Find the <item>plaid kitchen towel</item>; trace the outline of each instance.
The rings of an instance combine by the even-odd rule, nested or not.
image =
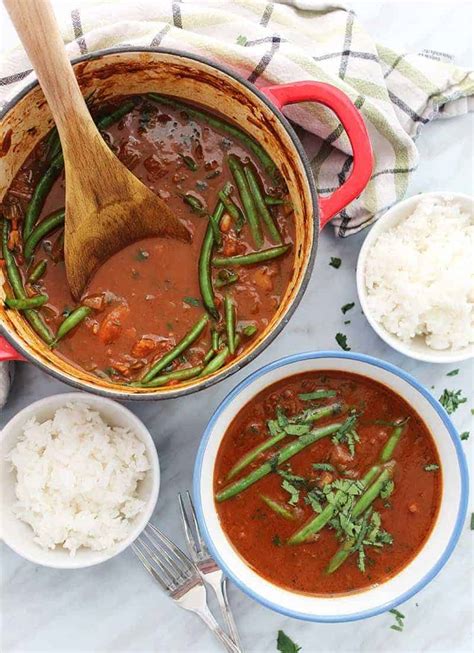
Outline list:
[[[207,57],[228,66],[258,86],[301,80],[317,80],[333,84],[345,92],[362,112],[370,134],[375,156],[375,166],[371,180],[362,195],[332,220],[338,236],[346,236],[355,233],[375,220],[385,210],[405,195],[410,175],[418,166],[418,153],[415,142],[423,125],[434,119],[463,114],[474,107],[474,73],[453,65],[449,55],[431,50],[414,53],[401,53],[379,44],[364,29],[353,12],[341,6],[308,0],[287,0],[283,3],[261,0],[91,0],[79,0],[71,12],[69,2],[55,3],[55,8],[69,55],[73,57],[100,49],[126,45],[181,49]],[[351,167],[350,147],[339,121],[326,109],[313,103],[285,108],[287,117],[304,129],[302,140],[309,156],[317,187],[322,195],[333,192],[346,179]],[[15,94],[30,77],[29,62],[19,47],[0,59],[0,103]]]

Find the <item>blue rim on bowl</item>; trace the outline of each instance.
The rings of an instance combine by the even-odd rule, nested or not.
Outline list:
[[[207,425],[200,444],[195,462],[193,482],[193,492],[198,520],[203,534],[212,556],[227,576],[246,594],[266,607],[288,616],[302,620],[328,623],[354,621],[371,617],[387,611],[406,601],[434,579],[451,556],[459,538],[466,517],[468,497],[468,471],[465,456],[458,433],[446,411],[421,383],[409,374],[392,364],[364,354],[328,351],[314,352],[309,351],[284,357],[262,367],[240,382],[224,399],[213,414]],[[456,519],[446,546],[429,570],[412,586],[395,597],[373,608],[348,614],[322,615],[300,612],[278,604],[264,597],[243,582],[223,558],[212,537],[205,518],[201,492],[203,463],[209,440],[219,418],[229,405],[246,389],[258,379],[279,368],[304,361],[322,359],[337,359],[355,361],[376,367],[398,377],[414,388],[430,405],[442,422],[454,446],[460,478],[460,493]],[[338,597],[329,600],[337,602]]]

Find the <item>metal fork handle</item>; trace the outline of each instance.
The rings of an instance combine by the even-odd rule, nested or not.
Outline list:
[[[229,604],[227,593],[227,585],[226,578],[221,572],[219,575],[209,574],[205,576],[205,580],[212,588],[216,596],[220,609],[225,621],[230,636],[239,648],[241,646],[240,639],[236,624]]]
[[[221,642],[229,653],[243,653],[239,646],[234,643],[229,637],[220,627],[207,606],[193,610],[204,622],[213,633]]]

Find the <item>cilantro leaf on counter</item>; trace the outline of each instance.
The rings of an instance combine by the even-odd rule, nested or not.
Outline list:
[[[329,265],[335,268],[335,269],[339,269],[341,265],[342,261],[340,258],[336,257],[331,257]]]
[[[298,653],[301,649],[301,647],[291,640],[292,639],[281,630],[279,629],[277,639],[277,650],[281,653]]]
[[[397,631],[402,632],[404,628],[404,623],[405,615],[396,609],[392,609],[388,612],[393,615],[395,616],[396,624],[390,626],[390,628]]]
[[[349,351],[352,349],[348,346],[347,341],[347,337],[346,335],[341,333],[337,333],[335,337],[336,341],[341,348],[345,351]]]
[[[350,302],[352,303],[348,303],[342,306],[341,309],[342,313],[344,314],[350,310],[355,306],[355,302]]]
[[[460,404],[467,402],[467,398],[462,396],[462,391],[460,390],[455,391],[446,389],[444,389],[443,394],[439,397],[439,401],[446,410],[448,414],[452,414],[456,411]]]
[[[456,376],[459,372],[461,370],[457,369],[453,369],[453,370],[447,373],[446,376]]]
[[[460,439],[463,441],[465,441],[469,439],[470,433],[469,431],[465,431],[460,434]]]

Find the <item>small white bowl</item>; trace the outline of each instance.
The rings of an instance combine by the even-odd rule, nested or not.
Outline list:
[[[343,622],[367,618],[387,611],[410,598],[437,575],[449,558],[459,538],[466,516],[469,491],[467,465],[461,441],[446,411],[421,384],[404,371],[386,362],[362,354],[338,352],[304,352],[275,361],[258,370],[242,381],[221,403],[208,423],[199,448],[194,469],[193,492],[197,516],[202,532],[213,558],[228,577],[252,598],[269,608],[291,617],[310,621],[327,622]],[[270,385],[295,374],[311,371],[318,372],[325,370],[336,370],[359,374],[379,382],[388,387],[408,402],[427,426],[435,442],[441,462],[442,492],[439,512],[432,530],[423,546],[412,560],[397,574],[379,585],[354,593],[332,597],[314,596],[293,592],[278,586],[262,577],[240,556],[227,537],[221,525],[214,500],[214,472],[216,457],[224,435],[237,414],[253,397]]]
[[[158,496],[160,481],[160,471],[157,451],[150,433],[143,423],[128,409],[112,400],[84,393],[76,392],[55,395],[36,401],[21,411],[6,424],[1,433],[0,450],[0,475],[1,537],[8,546],[21,556],[36,564],[54,568],[69,569],[83,568],[98,564],[113,557],[125,549],[138,537],[153,513]],[[11,509],[16,500],[15,492],[16,476],[5,456],[14,448],[25,423],[34,416],[40,421],[52,418],[55,411],[72,401],[80,401],[98,412],[109,425],[129,428],[145,445],[150,468],[139,485],[138,497],[146,502],[142,510],[132,521],[132,529],[128,537],[117,544],[113,549],[105,551],[95,551],[82,547],[72,557],[69,551],[59,546],[54,549],[44,549],[33,541],[33,532],[30,526],[16,517]]]
[[[462,349],[435,350],[429,347],[422,336],[418,336],[407,343],[391,333],[371,315],[367,300],[368,296],[365,281],[365,267],[368,254],[378,237],[384,232],[400,223],[412,213],[421,199],[428,197],[453,200],[458,201],[464,209],[472,214],[474,199],[466,194],[445,192],[432,192],[430,193],[421,193],[398,203],[386,212],[372,227],[363,244],[358,258],[357,269],[357,290],[362,309],[369,323],[378,336],[394,349],[407,356],[421,361],[433,363],[453,363],[469,359],[474,356],[474,343]]]

